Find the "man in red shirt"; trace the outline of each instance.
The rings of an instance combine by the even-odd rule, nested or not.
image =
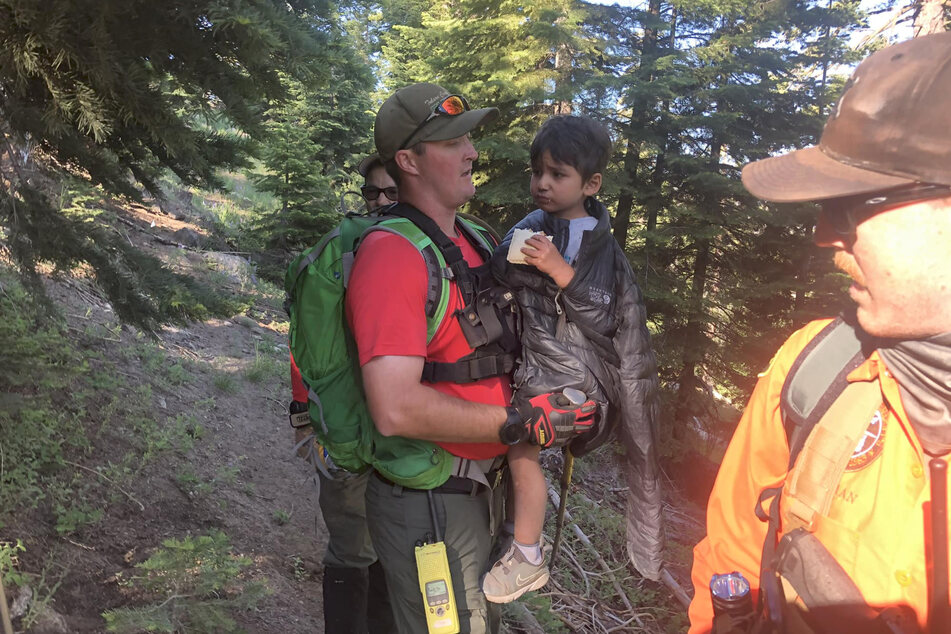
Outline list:
[[[426,309],[428,270],[420,251],[401,235],[381,231],[368,234],[356,255],[346,296],[348,319],[357,345],[369,410],[378,431],[384,436],[431,441],[454,456],[453,475],[432,489],[432,494],[392,483],[378,473],[368,481],[366,502],[371,539],[384,568],[399,631],[413,634],[428,631],[413,547],[434,534],[431,499],[444,543],[462,632],[497,632],[500,620],[497,607],[486,602],[480,584],[492,543],[491,536],[500,518],[489,513],[492,490],[486,474],[496,471],[510,443],[540,439],[539,428],[549,422],[548,431],[561,427],[559,441],[585,428],[585,408],[561,412],[533,401],[533,407],[519,411],[510,406],[510,375],[504,374],[463,383],[427,382],[421,378],[426,362],[452,363],[473,352],[455,315],[464,303],[455,278],[449,283],[449,307],[432,338],[428,340]],[[468,133],[498,116],[494,108],[471,110],[464,99],[430,83],[409,85],[387,98],[376,116],[375,135],[377,150],[398,187],[400,203],[415,207],[461,250],[466,263],[472,267],[482,264],[482,257],[456,225],[456,212],[476,193],[471,176],[477,154]],[[400,455],[375,455],[376,460],[399,462]],[[551,442],[541,433],[542,444]]]

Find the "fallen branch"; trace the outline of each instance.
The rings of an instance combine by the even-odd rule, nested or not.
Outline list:
[[[661,580],[673,593],[675,597],[682,605],[686,609],[688,608],[691,600],[680,584],[675,580],[666,568],[661,568]]]
[[[87,471],[96,475],[110,483],[132,501],[139,505],[140,510],[144,511],[145,509],[144,505],[136,499],[128,492],[123,489],[113,480],[98,471],[74,462],[66,460],[62,461],[68,465],[76,467]]]
[[[511,602],[509,606],[510,611],[515,613],[513,615],[518,622],[519,628],[530,634],[545,634],[544,630],[531,612],[524,604],[517,602]]]
[[[632,611],[633,608],[626,594],[621,587],[613,571],[583,531],[573,521],[569,512],[566,509],[565,514],[566,521],[570,522],[570,527],[576,536],[589,550],[594,556],[612,584],[618,596],[621,600],[628,611]],[[560,497],[554,487],[549,486],[549,497],[557,509],[560,501]],[[634,619],[640,627],[644,627],[643,623],[637,615],[634,615]]]

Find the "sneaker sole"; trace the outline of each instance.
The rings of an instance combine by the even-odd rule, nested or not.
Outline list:
[[[540,577],[530,584],[521,588],[507,595],[493,595],[485,594],[487,601],[494,603],[508,603],[515,600],[527,592],[540,589],[548,583],[550,576],[549,572],[545,572]]]

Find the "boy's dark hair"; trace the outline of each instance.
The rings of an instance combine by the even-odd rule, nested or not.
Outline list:
[[[570,165],[580,173],[584,182],[597,173],[603,173],[612,152],[612,141],[604,126],[590,118],[570,115],[563,115],[550,118],[542,125],[531,144],[530,155],[532,166],[536,166],[546,150],[555,161]]]

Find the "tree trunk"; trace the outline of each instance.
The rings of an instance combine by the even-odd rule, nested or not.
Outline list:
[[[946,19],[945,14],[948,0],[919,0],[918,5],[916,9],[913,28],[915,37],[927,35],[942,32],[946,30]]]
[[[566,87],[570,86],[570,69],[572,56],[570,50],[567,45],[562,45],[557,50],[555,56],[555,67],[558,85],[556,94],[563,94],[562,90]],[[559,100],[554,105],[554,115],[570,115],[572,112],[572,105],[570,100]]]
[[[630,226],[634,200],[633,188],[637,178],[637,173],[640,160],[641,143],[629,140],[629,146],[623,162],[623,170],[630,188],[621,191],[613,224],[613,234],[620,247],[625,250]]]
[[[693,269],[691,294],[689,305],[689,315],[684,331],[684,348],[676,402],[675,421],[673,432],[673,438],[683,438],[683,428],[689,423],[690,417],[702,412],[702,405],[698,400],[698,391],[701,385],[696,375],[697,367],[701,364],[708,340],[704,331],[705,327],[703,300],[710,258],[711,243],[709,239],[703,238],[696,242],[697,253]]]

